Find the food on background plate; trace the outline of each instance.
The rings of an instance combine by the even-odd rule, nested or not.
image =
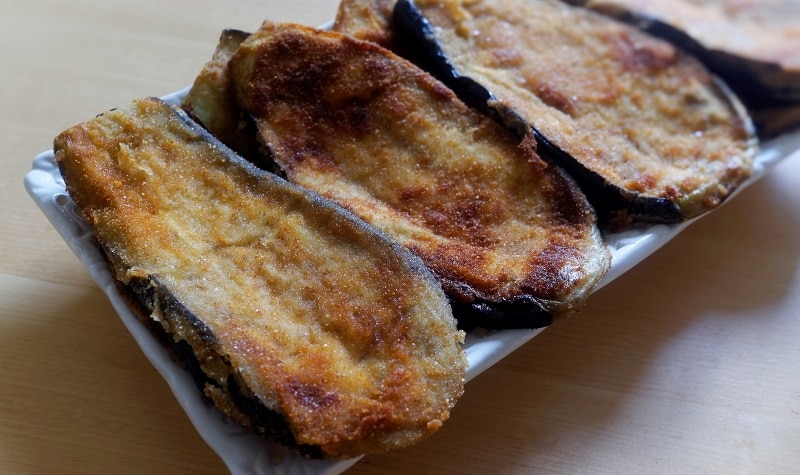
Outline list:
[[[676,42],[701,57],[743,96],[753,95],[768,101],[772,99],[800,101],[800,4],[795,0],[744,1],[740,0],[716,0],[699,2],[686,0],[675,0],[668,2],[649,0],[590,0],[582,3],[596,10],[634,23],[647,30]]]
[[[548,325],[553,317],[569,314],[579,309],[610,266],[610,255],[597,227],[595,214],[578,187],[561,169],[536,152],[536,144],[530,132],[521,138],[487,117],[468,108],[448,88],[417,67],[376,44],[335,33],[302,26],[267,22],[239,46],[227,65],[229,78],[216,84],[233,88],[237,109],[233,114],[253,121],[240,129],[243,133],[254,129],[264,157],[291,182],[331,198],[397,240],[425,261],[450,298],[461,328],[535,328]],[[190,93],[183,105],[189,110],[211,110],[214,96]],[[199,76],[201,85],[216,80],[202,76],[219,69],[217,54]]]
[[[180,111],[157,99],[144,99],[66,130],[55,139],[53,150],[69,194],[90,225],[122,293],[136,313],[191,373],[202,392],[232,419],[271,440],[294,447],[309,457],[350,457],[411,445],[439,429],[462,392],[467,362],[461,347],[464,335],[458,331],[444,293],[419,259],[334,203],[256,168],[237,156]]]
[[[770,138],[797,127],[800,123],[800,3],[795,0],[745,1],[737,0],[721,0],[698,2],[683,0],[668,2],[649,0],[591,0],[583,3],[596,10],[631,23],[644,30],[673,42],[700,58],[706,65],[727,82],[749,108],[761,138]]]
[[[606,223],[614,229],[651,222],[675,223],[694,218],[717,206],[750,175],[757,144],[751,121],[737,99],[703,65],[674,46],[623,23],[591,11],[556,1],[514,0],[466,1],[402,0],[396,3],[391,23],[395,41],[401,44],[401,51],[414,52],[412,59],[441,79],[471,105],[496,116],[516,131],[532,127],[543,150],[549,150],[580,184]]]

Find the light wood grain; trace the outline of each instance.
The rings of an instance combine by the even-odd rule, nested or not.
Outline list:
[[[466,386],[466,394],[441,432],[414,448],[362,459],[350,473],[654,473],[796,473],[800,466],[800,160],[800,154],[780,165],[766,178],[696,224],[636,268],[596,294],[578,317],[559,322]],[[139,350],[100,291],[24,191],[21,182],[33,159],[62,129],[138,97],[168,93],[188,85],[211,53],[222,28],[254,29],[266,18],[319,26],[334,17],[336,0],[295,2],[261,1],[31,1],[6,3],[0,23],[2,137],[0,291],[0,474],[101,473],[133,474],[226,473],[226,468],[196,433],[166,385]]]

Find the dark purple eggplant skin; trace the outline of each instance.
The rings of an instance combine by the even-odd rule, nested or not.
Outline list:
[[[189,329],[194,338],[211,348],[219,347],[215,334],[196,316],[168,291],[168,287],[162,284],[157,276],[132,278],[127,284],[116,283],[118,290],[128,301],[137,317],[141,320],[154,336],[169,352],[174,361],[187,370],[202,395],[207,385],[218,387],[222,383],[206,375],[191,346],[186,340],[167,333],[163,326],[149,317],[154,311],[159,310],[177,326]],[[296,448],[300,453],[310,458],[322,458],[323,452],[317,447],[297,443],[286,420],[277,412],[266,407],[255,397],[247,394],[237,383],[235,378],[228,378],[224,388],[228,393],[236,406],[250,418],[254,432],[273,442]]]
[[[538,143],[540,155],[561,167],[576,180],[597,212],[599,225],[609,227],[621,215],[651,223],[658,222],[671,224],[683,221],[684,217],[676,204],[665,198],[644,197],[627,192],[611,184],[600,175],[585,168],[574,158],[548,140],[542,133],[512,110],[499,102],[487,88],[469,77],[461,75],[448,59],[439,45],[434,31],[427,19],[411,0],[399,0],[395,6],[392,21],[392,26],[407,58],[436,77],[455,92],[461,100],[473,108],[489,115],[518,133],[523,133],[527,129],[531,130]]]
[[[488,302],[484,301],[464,302],[458,302],[451,299],[450,304],[459,329],[466,331],[471,331],[477,328],[494,329],[535,329],[549,326],[553,320],[552,316],[534,297],[522,297],[516,300],[501,302]]]
[[[494,96],[481,84],[466,76],[462,76],[450,62],[439,45],[432,27],[420,10],[409,0],[399,0],[395,5],[391,22],[391,29],[399,38],[396,48],[401,56],[405,57],[440,80],[458,95],[461,100],[471,107],[483,113],[494,115],[493,109],[489,107],[490,102],[494,100]]]

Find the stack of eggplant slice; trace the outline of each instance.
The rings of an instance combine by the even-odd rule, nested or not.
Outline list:
[[[451,0],[401,0],[395,5],[390,23],[396,48],[449,85],[464,101],[496,117],[518,133],[532,128],[540,144],[577,180],[597,210],[603,224],[613,230],[650,223],[676,223],[691,219],[716,207],[749,176],[758,146],[752,122],[738,98],[697,59],[670,43],[591,10],[558,1],[532,0],[457,1]],[[358,23],[341,21],[336,24],[345,30]]]
[[[552,318],[578,310],[610,266],[610,254],[602,238],[593,209],[573,179],[536,151],[537,143],[530,131],[519,137],[486,116],[469,108],[449,89],[431,75],[379,45],[348,36],[301,26],[268,22],[250,36],[225,31],[215,55],[201,73],[181,106],[219,138],[257,153],[251,160],[344,206],[418,255],[436,276],[449,298],[461,328],[536,328],[549,325]]]

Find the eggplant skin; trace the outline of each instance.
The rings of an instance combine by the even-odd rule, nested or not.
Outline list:
[[[718,206],[750,175],[758,144],[752,122],[738,98],[697,60],[667,42],[595,12],[556,1],[514,0],[459,1],[398,0],[391,24],[398,42],[404,43],[404,51],[416,52],[410,59],[431,72],[459,94],[464,101],[495,116],[517,132],[531,127],[540,145],[574,176],[597,210],[605,227],[616,229],[652,223],[675,223],[694,218]]]
[[[771,106],[766,106],[758,104],[750,105],[750,113],[752,117],[760,138],[765,139],[774,138],[786,133],[797,130],[800,125],[800,102]]]
[[[238,156],[180,111],[157,99],[142,99],[62,132],[54,141],[55,157],[71,197],[88,222],[118,284],[134,311],[190,373],[205,396],[231,419],[274,442],[289,446],[310,457],[347,458],[410,446],[438,430],[463,392],[467,361],[462,348],[464,333],[458,330],[449,303],[438,282],[419,259],[380,232],[332,202],[259,169]]]
[[[419,68],[378,45],[333,32],[282,23],[266,23],[241,45],[228,64],[239,107],[252,117],[258,128],[258,140],[288,180],[337,202],[392,237],[421,258],[437,278],[454,304],[454,313],[462,328],[478,326],[531,328],[549,323],[550,319],[577,311],[608,269],[611,257],[596,225],[595,213],[571,177],[536,153],[536,143],[530,133],[521,139],[499,124],[463,104],[450,89]],[[496,318],[499,309],[514,310],[514,318]]]

